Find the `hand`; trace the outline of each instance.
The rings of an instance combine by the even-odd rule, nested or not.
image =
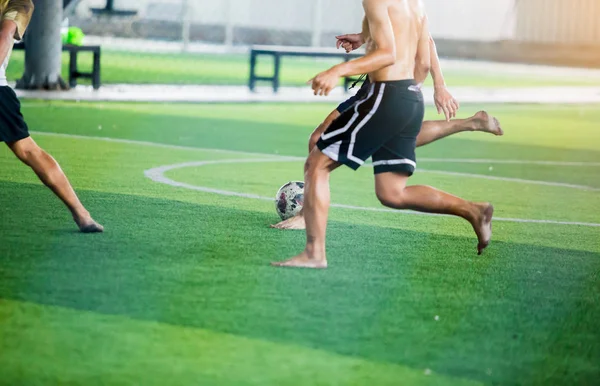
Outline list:
[[[362,34],[348,34],[344,35],[336,36],[337,41],[336,46],[338,48],[343,47],[347,53],[349,53],[361,47],[364,43],[362,36]]]
[[[434,99],[437,110],[439,115],[443,111],[446,119],[448,122],[452,118],[456,118],[456,112],[459,110],[460,106],[459,102],[452,96],[445,86],[440,87],[436,87],[434,94]]]
[[[311,85],[314,91],[314,95],[324,96],[328,96],[331,90],[337,86],[339,81],[340,76],[335,67],[331,69],[321,73],[316,76],[307,82],[307,83]]]

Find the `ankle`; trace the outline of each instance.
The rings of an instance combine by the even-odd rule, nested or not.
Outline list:
[[[465,210],[465,213],[464,218],[472,224],[476,224],[479,222],[480,214],[481,211],[476,203],[470,203],[469,207]]]
[[[325,246],[323,245],[312,245],[310,244],[306,246],[305,251],[307,255],[310,259],[319,260],[317,261],[325,260],[326,256],[325,250]]]
[[[469,131],[473,132],[478,130],[480,126],[477,122],[477,119],[473,117],[474,118],[470,118],[465,121],[465,125],[464,127]]]
[[[90,213],[84,208],[80,209],[73,210],[71,211],[73,216],[76,220],[83,220],[90,219],[91,217]]]

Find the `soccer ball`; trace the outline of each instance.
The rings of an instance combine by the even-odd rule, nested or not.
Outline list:
[[[304,182],[298,181],[292,181],[282,186],[277,193],[275,201],[277,213],[278,213],[282,220],[286,220],[295,216],[300,212],[303,206],[304,196]]]

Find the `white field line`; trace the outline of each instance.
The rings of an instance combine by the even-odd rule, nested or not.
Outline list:
[[[100,141],[179,150],[201,151],[225,154],[231,154],[270,157],[267,159],[233,160],[211,161],[180,164],[184,167],[200,166],[219,163],[302,161],[305,157],[292,157],[270,154],[218,149],[193,147],[163,144],[152,142],[89,136],[32,131],[36,135]],[[196,186],[175,181],[161,175],[179,165],[171,165],[145,171],[145,175],[153,180],[173,186],[211,193],[255,199],[266,200],[274,200],[273,198]],[[532,164],[540,164],[560,166],[597,166],[599,163],[541,161],[461,159],[436,159],[431,159],[431,162],[458,162],[469,161],[469,163],[491,163]],[[563,221],[507,218],[495,218],[496,221],[502,221],[522,223],[531,223],[565,225],[575,225],[591,227],[600,227],[600,224],[581,222],[567,222]],[[415,212],[407,211],[401,212],[384,208],[371,208],[337,204],[333,204],[332,207],[377,212],[414,214],[421,215],[432,215]],[[538,181],[533,181],[507,178],[507,181],[538,184],[555,184],[560,187],[581,188],[576,185]],[[431,173],[450,174],[455,172],[433,171],[426,171]],[[474,175],[466,175],[470,177],[485,178],[489,176],[472,174]],[[599,190],[595,188],[582,187],[587,190]],[[425,163],[429,159],[421,159]],[[156,174],[162,170],[161,174]]]
[[[145,176],[153,181],[175,187],[216,194],[237,197],[275,202],[275,197],[268,197],[252,194],[217,189],[189,184],[175,181],[165,176],[165,172],[183,168],[222,164],[263,163],[297,161],[296,158],[283,157],[275,158],[274,157],[263,159],[241,159],[191,162],[162,166],[144,171]],[[547,220],[529,219],[507,218],[495,217],[495,221],[560,225],[571,225],[591,227],[600,227],[600,224],[594,223]],[[428,214],[409,211],[400,211],[391,209],[383,208],[364,207],[338,204],[332,204],[331,207],[354,210],[388,213],[435,216],[441,215]]]
[[[283,156],[283,155],[241,151],[210,148],[206,148],[187,146],[163,144],[154,142],[92,136],[79,135],[56,133],[31,131],[31,134],[38,136],[47,136],[100,141],[118,143],[129,144],[179,150],[203,151],[208,152],[228,154],[236,154],[248,156],[269,157],[283,157],[289,159],[305,160],[307,157]],[[418,162],[445,163],[460,163],[483,164],[503,164],[526,165],[535,165],[575,167],[600,167],[600,162],[541,161],[535,160],[515,160],[493,159],[474,159],[452,158],[419,158]]]

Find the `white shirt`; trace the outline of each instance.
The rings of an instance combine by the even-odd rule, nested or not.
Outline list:
[[[8,54],[4,62],[0,66],[0,86],[6,86],[8,85],[6,77],[6,70],[8,66],[9,61],[12,49],[10,50],[9,50]]]

